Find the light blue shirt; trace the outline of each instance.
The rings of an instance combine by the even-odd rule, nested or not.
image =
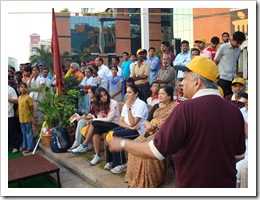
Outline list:
[[[149,58],[145,61],[148,62],[150,65],[150,85],[153,82],[157,74],[160,69],[160,61],[158,57],[156,56],[154,56]]]
[[[190,54],[190,50],[189,50],[185,53],[182,52],[177,55],[173,63],[174,66],[180,65],[181,66],[185,66],[191,61]],[[180,70],[178,70],[177,78],[183,78],[183,72]]]
[[[130,73],[130,67],[129,67],[132,62],[131,60],[127,60],[127,61],[122,62],[121,69],[122,67],[122,77],[125,79],[129,77]]]
[[[220,73],[220,79],[231,81],[236,77],[236,72],[237,62],[239,58],[241,50],[241,48],[240,47],[236,48],[233,48],[230,42],[229,42],[220,46],[217,50],[214,60],[218,62],[219,62],[218,66]]]

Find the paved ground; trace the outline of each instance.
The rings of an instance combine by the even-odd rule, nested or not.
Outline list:
[[[69,152],[63,153],[53,153],[50,148],[45,147],[41,142],[38,148],[37,153],[39,153],[48,159],[55,164],[61,168],[60,176],[63,189],[64,188],[90,188],[94,187],[99,188],[127,188],[128,184],[124,182],[124,177],[125,173],[119,174],[114,174],[109,171],[111,170],[104,170],[103,168],[105,164],[103,152],[101,153],[102,157],[102,161],[97,164],[98,165],[92,166],[88,163],[93,157],[93,152],[84,153],[76,155]],[[174,174],[172,169],[170,169],[170,182],[161,186],[161,188],[170,188],[175,187],[174,182]],[[56,175],[52,175],[52,178],[56,180]]]
[[[62,165],[61,165],[54,160],[47,156],[44,151],[39,148],[36,152],[36,153],[41,155],[60,168],[60,179],[62,184],[62,188],[93,188],[94,186],[89,183],[85,180],[79,176],[72,172]],[[56,173],[50,175],[50,178],[55,180],[56,181],[57,181],[57,177]]]

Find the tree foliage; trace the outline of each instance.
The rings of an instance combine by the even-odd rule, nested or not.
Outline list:
[[[33,52],[35,52],[35,54],[31,56],[30,57],[29,59],[32,66],[40,64],[39,63],[39,62],[44,61],[47,65],[51,74],[53,74],[54,70],[53,65],[53,61],[52,54],[50,50],[50,47],[46,47],[45,45],[40,45],[40,47],[33,47]]]

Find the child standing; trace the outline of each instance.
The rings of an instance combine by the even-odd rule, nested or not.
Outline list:
[[[29,95],[27,91],[27,84],[25,83],[21,83],[19,87],[21,95],[19,96],[18,100],[19,118],[20,124],[22,131],[23,136],[22,147],[23,148],[19,149],[25,153],[30,153],[34,148],[34,144],[32,135],[33,135],[32,129],[33,115],[32,113],[33,109],[33,101],[31,97]]]

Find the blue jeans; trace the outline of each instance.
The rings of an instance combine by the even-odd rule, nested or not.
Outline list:
[[[15,117],[8,117],[8,137],[9,143],[11,148],[14,148],[19,149],[19,144],[18,137],[16,131],[15,121]]]
[[[30,122],[26,123],[20,123],[21,128],[23,136],[22,147],[22,148],[26,149],[26,148],[31,151],[34,149],[34,143],[32,135],[33,135],[32,128],[32,123]]]

